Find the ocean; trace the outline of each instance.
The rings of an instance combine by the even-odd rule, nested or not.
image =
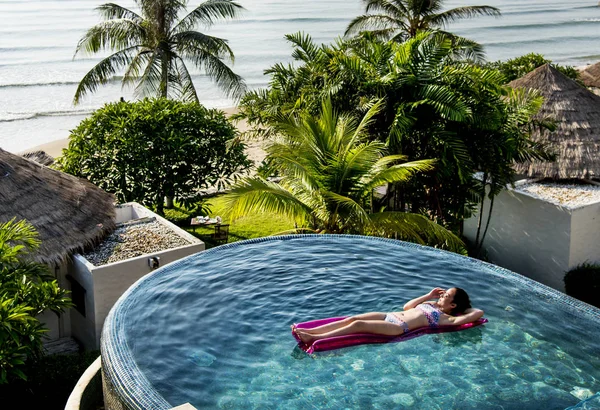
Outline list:
[[[69,131],[94,110],[121,97],[132,99],[132,89],[122,89],[119,75],[75,106],[71,103],[79,81],[103,56],[73,56],[78,41],[88,28],[101,21],[94,8],[109,1],[85,0],[0,0],[0,148],[13,152],[21,152],[41,144],[68,137]],[[531,52],[540,53],[557,63],[581,66],[600,61],[600,8],[597,0],[518,0],[448,0],[444,4],[449,8],[465,5],[488,5],[500,8],[503,16],[499,18],[483,17],[453,23],[446,29],[484,44],[489,61],[515,57]],[[318,43],[330,42],[342,35],[349,21],[364,11],[361,0],[237,0],[246,10],[238,21],[220,23],[208,30],[200,30],[208,34],[228,39],[237,58],[233,70],[244,78],[251,89],[265,87],[269,81],[262,72],[276,62],[291,62],[291,48],[284,38],[285,34],[305,31]],[[226,108],[236,103],[226,98],[209,79],[190,67],[200,100],[207,107]],[[114,0],[117,4],[135,9],[133,0]],[[199,0],[190,0],[190,7],[200,4]]]

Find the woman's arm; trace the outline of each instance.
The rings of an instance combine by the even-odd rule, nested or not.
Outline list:
[[[458,316],[449,316],[448,319],[449,324],[454,325],[460,325],[473,322],[481,318],[484,314],[483,310],[472,308],[468,308],[462,315]]]
[[[426,301],[440,297],[444,292],[444,289],[440,288],[435,288],[427,294],[421,296],[411,300],[404,305],[403,310],[407,310],[411,309],[420,304]]]

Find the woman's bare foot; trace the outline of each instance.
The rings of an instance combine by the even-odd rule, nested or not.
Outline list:
[[[308,346],[312,344],[314,342],[315,338],[311,335],[307,333],[303,330],[299,329],[296,328],[294,331],[298,336],[301,340],[302,342]]]

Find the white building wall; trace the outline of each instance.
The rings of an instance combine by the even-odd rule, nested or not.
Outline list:
[[[96,349],[95,315],[94,312],[95,301],[94,296],[94,283],[92,273],[94,266],[79,254],[74,256],[74,258],[69,270],[69,275],[85,289],[85,297],[84,301],[85,311],[85,316],[76,309],[71,309],[71,320],[72,336],[81,342],[86,349]]]
[[[483,245],[489,261],[559,290],[564,291],[563,277],[569,266],[571,247],[571,211],[567,209],[513,190],[505,190],[496,197],[489,229]],[[465,221],[464,234],[470,241],[474,241],[477,229],[477,215]],[[484,224],[489,211],[489,201],[486,201],[488,206],[484,208]]]
[[[132,284],[154,269],[149,264],[149,258],[158,257],[162,266],[205,249],[205,244],[197,238],[149,210],[136,203],[128,203],[116,207],[116,222],[121,222],[146,217],[154,217],[162,224],[168,226],[182,237],[188,240],[191,244],[176,248],[144,255],[138,257],[100,266],[94,266],[81,255],[75,255],[69,273],[86,291],[85,303],[86,313],[85,317],[73,308],[71,320],[73,336],[83,343],[85,349],[98,349],[100,345],[100,337],[105,318],[116,301]]]
[[[587,206],[574,209],[571,224],[571,247],[569,263],[569,270],[585,262],[594,263],[600,263],[600,202]]]

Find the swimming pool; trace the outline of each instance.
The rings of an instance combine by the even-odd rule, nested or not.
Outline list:
[[[103,371],[110,396],[129,409],[165,409],[188,402],[200,409],[339,409],[343,408],[486,409],[565,409],[600,391],[600,310],[504,269],[443,251],[393,240],[352,236],[305,235],[267,238],[217,247],[170,264],[141,279],[120,298],[104,324],[102,344]],[[400,310],[405,301],[425,293],[435,286],[466,288],[475,307],[484,308],[489,324],[462,332],[427,335],[400,343],[360,346],[308,356],[298,349],[289,329],[290,324],[315,318],[374,311]]]

